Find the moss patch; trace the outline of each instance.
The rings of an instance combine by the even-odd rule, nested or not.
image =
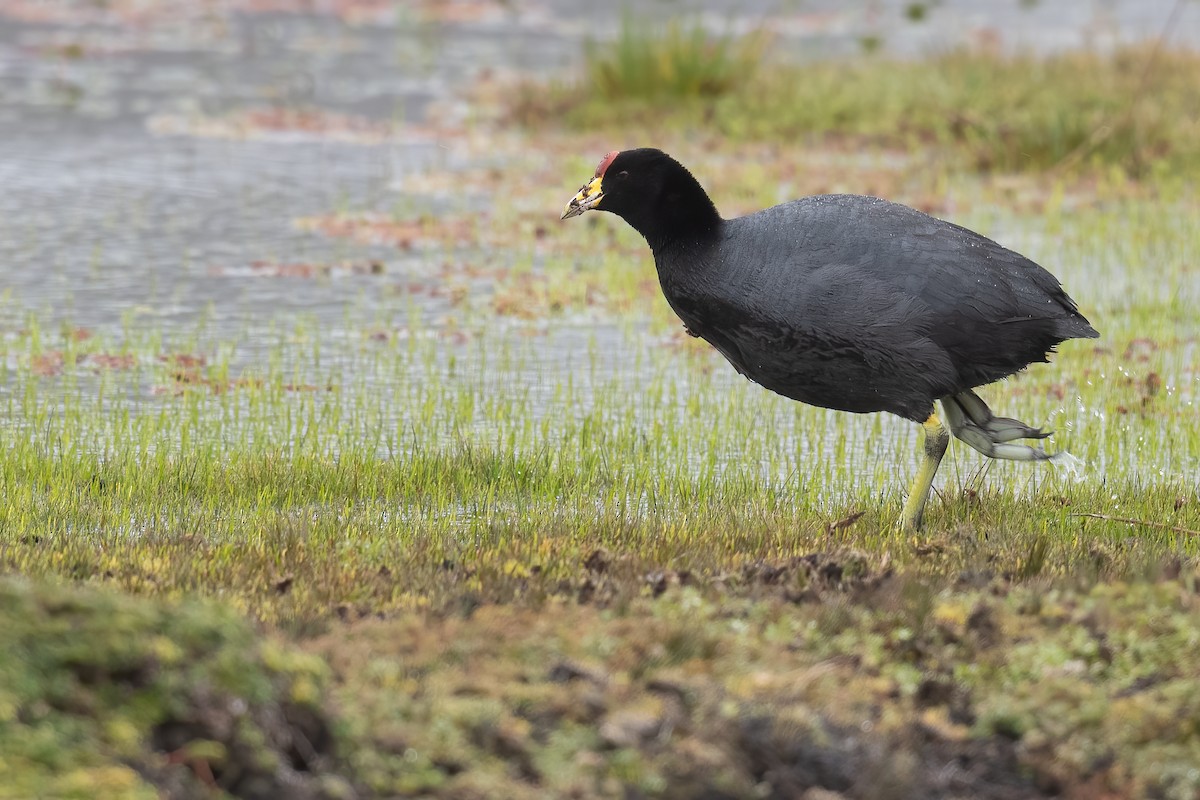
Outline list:
[[[314,798],[343,796],[350,786],[330,772],[333,740],[321,702],[327,670],[319,660],[260,637],[247,623],[229,610],[210,603],[155,604],[104,591],[2,579],[0,591],[0,797],[108,798],[215,797],[267,798],[272,797]]]
[[[780,571],[757,598],[713,597],[686,585],[607,608],[566,603],[536,610],[486,605],[465,616],[407,615],[337,627],[311,644],[333,664],[338,698],[355,712],[345,725],[355,773],[373,794],[461,798],[552,797],[785,798],[820,789],[847,798],[1193,797],[1200,788],[1200,729],[1195,724],[1200,683],[1190,655],[1200,634],[1200,607],[1194,575],[1134,584],[1020,586],[978,574],[943,583],[893,575],[824,586],[799,595],[785,591],[789,576]]]

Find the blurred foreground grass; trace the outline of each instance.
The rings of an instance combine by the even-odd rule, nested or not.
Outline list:
[[[967,797],[991,799],[1092,796],[1189,798],[1199,791],[1198,671],[1191,656],[1200,633],[1199,578],[1194,566],[1167,572],[1153,581],[1008,580],[972,571],[951,583],[867,568],[852,558],[814,557],[747,570],[743,589],[719,595],[686,580],[612,604],[555,600],[536,608],[490,603],[469,613],[392,615],[338,625],[296,647],[258,637],[246,622],[213,605],[170,603],[0,579],[0,798],[286,797],[337,800],[356,797],[524,798],[589,797]],[[593,557],[588,567],[596,581],[620,581],[628,568],[617,559]]]
[[[237,613],[213,603],[151,603],[111,593],[0,577],[0,798],[107,798],[212,797],[219,791],[242,797],[344,798],[351,785],[331,772],[333,739],[322,694],[330,673],[321,659],[295,651],[276,641],[263,642]]]

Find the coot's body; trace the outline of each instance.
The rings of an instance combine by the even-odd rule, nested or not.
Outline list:
[[[895,203],[863,196],[833,195],[806,198],[718,224],[710,238],[673,244],[654,253],[664,296],[691,332],[713,344],[741,374],[783,396],[818,406],[858,413],[887,411],[920,423],[930,415],[935,400],[1004,378],[1039,360],[1065,339],[1096,334],[1052,275],[1033,262],[973,232]]]
[[[656,149],[610,152],[564,212],[564,219],[594,208],[618,214],[645,237],[652,250],[665,297],[691,333],[708,341],[744,376],[781,395],[812,405],[858,413],[886,411],[923,424],[925,433],[924,458],[900,520],[905,527],[918,527],[935,473],[950,438],[934,411],[934,401],[941,403],[952,433],[987,457],[1017,460],[1045,460],[1061,456],[1011,442],[1051,435],[1014,419],[996,417],[972,389],[1008,376],[1047,356],[1063,340],[1098,336],[1055,277],[1034,262],[974,232],[907,207],[876,198],[852,195],[826,195],[800,199],[732,220],[722,219],[702,187],[682,165]]]

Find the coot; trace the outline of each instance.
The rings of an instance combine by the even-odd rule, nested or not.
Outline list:
[[[607,153],[592,177],[565,208],[563,220],[593,209],[616,213],[643,235],[652,250],[663,294],[690,333],[711,343],[743,376],[783,396],[816,406],[858,413],[889,412],[923,425],[923,457],[899,522],[906,528],[918,528],[936,471],[950,439],[933,406],[940,401],[950,433],[987,457],[1034,462],[1064,456],[1014,442],[1021,439],[1043,439],[1051,434],[1012,418],[996,417],[972,389],[1002,379],[1049,355],[1062,340],[1099,336],[1054,276],[1034,262],[970,230],[898,204],[863,195],[823,195],[799,199],[735,219],[723,219],[702,187],[686,168],[659,149],[645,148]]]

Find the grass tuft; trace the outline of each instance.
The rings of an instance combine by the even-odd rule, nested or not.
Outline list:
[[[768,40],[763,32],[742,36],[714,34],[697,22],[672,21],[664,25],[649,24],[627,12],[622,18],[616,41],[589,44],[586,51],[586,76],[581,88],[599,100],[671,100],[710,99],[726,95],[743,85],[753,77],[762,61]]]

